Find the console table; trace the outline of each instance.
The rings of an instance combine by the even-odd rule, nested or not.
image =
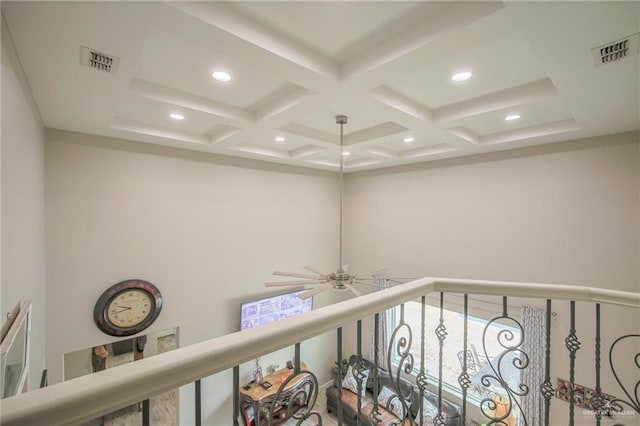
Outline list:
[[[268,424],[269,412],[277,392],[282,384],[294,373],[294,369],[284,368],[264,377],[263,383],[271,383],[270,387],[266,388],[261,384],[251,382],[240,388],[240,407],[245,426],[264,426]],[[311,392],[310,390],[313,385],[311,376],[307,373],[302,373],[289,382],[278,397],[273,414],[273,425],[286,421],[289,417],[289,406],[293,406],[290,412],[294,413],[308,404]],[[306,365],[301,362],[301,370],[306,370]]]

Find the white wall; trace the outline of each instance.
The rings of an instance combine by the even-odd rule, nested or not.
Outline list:
[[[45,346],[46,342],[45,327],[46,312],[45,301],[45,256],[44,209],[44,131],[38,111],[35,105],[3,16],[2,15],[1,108],[1,239],[2,243],[1,260],[1,309],[0,316],[3,320],[18,301],[32,300],[32,323],[29,389],[39,388],[40,378],[45,365]]]
[[[162,291],[164,306],[159,318],[145,333],[178,326],[181,347],[239,330],[239,304],[275,291],[265,289],[262,282],[275,280],[270,273],[276,270],[302,271],[303,265],[316,263],[320,268],[333,269],[337,263],[338,221],[338,182],[335,176],[322,172],[276,167],[267,164],[60,131],[48,131],[46,152],[48,320],[48,361],[53,382],[61,379],[62,354],[115,340],[97,330],[92,318],[94,303],[103,291],[116,282],[130,278],[141,278],[153,283]],[[214,424],[217,416],[230,413],[232,383],[229,373],[212,377],[203,383],[204,424]],[[332,351],[320,350],[326,346],[324,337],[317,337],[300,357],[319,373],[321,380],[328,380]],[[192,385],[181,392],[181,424],[193,423]],[[294,354],[291,350],[263,359],[263,368],[275,361],[282,365]],[[316,306],[331,302],[332,294],[316,297]],[[243,368],[241,380],[249,379],[250,365]]]
[[[635,133],[589,139],[466,158],[440,161],[401,168],[350,174],[346,182],[346,257],[353,268],[360,270],[387,268],[389,276],[414,277],[424,276],[576,284],[636,292],[640,291],[639,261],[640,187],[639,135]],[[582,345],[578,355],[578,383],[594,386],[594,307],[578,304],[577,333]],[[640,312],[630,309],[603,307],[603,361],[614,337],[627,333],[640,332]],[[568,302],[557,302],[552,309],[560,314],[553,322],[552,381],[557,377],[568,378],[568,360],[564,342],[569,326]],[[553,424],[566,424],[567,404],[553,398]],[[606,391],[620,397],[625,396],[615,382],[609,369],[603,369],[603,386]],[[594,423],[579,410],[577,422]],[[627,354],[628,368],[633,370],[632,359],[636,352]]]

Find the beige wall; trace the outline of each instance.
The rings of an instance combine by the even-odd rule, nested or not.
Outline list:
[[[1,90],[2,94],[1,155],[1,237],[2,244],[1,259],[1,319],[5,316],[18,301],[32,300],[32,323],[29,388],[34,389],[39,386],[41,374],[45,366],[45,346],[46,342],[45,327],[46,310],[45,305],[45,257],[44,208],[44,131],[41,121],[5,23],[3,15],[2,20],[2,31]]]
[[[586,285],[635,292],[640,291],[639,263],[640,185],[639,137],[637,133],[603,137],[473,157],[349,175],[346,184],[346,258],[355,270],[375,270],[386,267],[389,276],[416,277],[428,276]],[[577,333],[582,345],[577,362],[577,382],[589,386],[594,384],[594,307],[588,304],[578,304]],[[603,307],[603,361],[608,357],[608,349],[614,338],[626,333],[640,332],[640,312],[631,309]],[[564,342],[569,326],[568,302],[556,302],[552,308],[559,313],[553,321],[552,380],[558,377],[568,378],[568,357]],[[552,424],[566,424],[567,404],[553,398]],[[603,386],[606,391],[624,397],[607,366],[603,371]],[[636,352],[627,352],[625,368],[633,369],[632,361]],[[580,424],[593,424],[592,419],[580,413],[576,420]],[[513,306],[533,301],[510,301]]]
[[[426,164],[410,168],[349,175],[346,186],[347,253],[363,268],[388,267],[394,273],[467,278],[572,283],[635,291],[639,290],[638,251],[638,135],[627,134],[528,149]]]
[[[94,303],[103,291],[116,282],[130,278],[141,278],[153,283],[162,291],[164,306],[159,318],[145,333],[178,326],[181,347],[239,330],[239,303],[275,292],[264,288],[263,282],[272,280],[271,272],[278,270],[302,271],[303,264],[316,263],[323,269],[332,269],[337,261],[338,223],[338,182],[336,176],[320,172],[278,168],[265,164],[61,131],[48,131],[46,152],[48,320],[48,361],[54,382],[61,379],[62,354],[115,340],[97,330],[92,318]],[[204,407],[203,420],[210,425],[217,416],[230,416],[232,382],[226,373],[205,380],[203,384]],[[319,373],[321,381],[327,381],[332,352],[318,349],[327,346],[325,337],[320,336],[303,347],[302,359]],[[181,424],[191,424],[193,413],[191,385],[181,392]],[[275,362],[283,365],[294,353],[289,349],[261,360],[264,368]],[[330,293],[316,297],[316,307],[332,302],[334,295]],[[241,380],[248,380],[253,365],[242,367]]]

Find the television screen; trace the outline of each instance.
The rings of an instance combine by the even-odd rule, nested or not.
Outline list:
[[[252,328],[282,319],[292,317],[312,310],[313,302],[313,297],[302,300],[296,296],[300,294],[305,290],[293,292],[261,299],[256,301],[242,303],[241,308],[241,330]]]

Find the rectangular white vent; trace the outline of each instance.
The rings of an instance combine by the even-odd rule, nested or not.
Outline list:
[[[94,69],[106,72],[111,74],[115,73],[119,64],[120,60],[119,58],[82,46],[81,49],[81,64],[88,66]]]
[[[596,66],[605,65],[622,59],[631,56],[637,55],[640,42],[640,33],[636,33],[634,34],[592,49],[592,53],[595,65]]]

